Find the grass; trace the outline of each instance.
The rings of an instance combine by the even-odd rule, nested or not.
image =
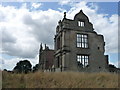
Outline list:
[[[42,73],[44,72],[40,72],[25,74],[13,74],[5,72],[3,72],[2,75],[2,81],[3,79],[2,86],[4,88],[118,88],[118,74],[112,73],[88,73],[72,72],[57,72],[53,73],[49,72]]]

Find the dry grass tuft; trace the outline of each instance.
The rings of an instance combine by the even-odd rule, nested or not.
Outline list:
[[[118,74],[110,73],[88,73],[72,72],[54,72],[56,73],[48,72],[44,72],[46,73],[40,72],[25,74],[12,74],[5,72],[3,72],[3,82],[2,84],[3,88],[117,88],[118,86]]]

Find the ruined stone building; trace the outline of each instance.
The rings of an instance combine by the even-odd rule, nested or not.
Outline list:
[[[42,71],[47,70],[51,70],[52,66],[53,66],[54,54],[54,50],[50,49],[49,49],[48,45],[47,47],[45,43],[45,49],[43,49],[42,43],[40,46],[39,55],[39,66],[40,70],[44,70]]]
[[[108,55],[104,55],[105,49],[105,44],[103,35],[97,34],[94,30],[93,25],[90,21],[89,23],[89,18],[84,14],[82,10],[80,10],[80,12],[75,15],[73,20],[69,19],[66,18],[66,13],[64,13],[64,17],[62,21],[60,20],[56,29],[56,34],[54,39],[55,47],[55,57],[54,62],[56,70],[58,70],[62,69],[62,71],[89,71],[93,72],[100,71],[107,71],[108,65]]]
[[[73,20],[69,19],[66,18],[66,13],[64,13],[64,18],[58,22],[58,24],[56,28],[56,34],[54,40],[54,50],[51,50],[47,48],[44,50],[41,49],[39,58],[40,58],[39,64],[40,64],[42,69],[48,69],[48,67],[50,67],[54,66],[55,70],[58,71],[73,71],[88,72],[92,72],[107,71],[108,69],[108,55],[104,55],[105,49],[105,44],[103,35],[97,34],[94,30],[93,25],[90,21],[89,23],[89,18],[84,14],[82,10],[80,10],[80,12],[75,15]]]

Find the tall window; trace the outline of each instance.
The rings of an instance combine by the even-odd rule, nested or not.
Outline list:
[[[58,55],[57,60],[57,66],[59,69],[60,65],[60,59]]]
[[[61,37],[57,38],[57,50],[60,49],[60,38]]]
[[[85,25],[86,24],[82,21],[78,21],[78,26],[84,27]]]
[[[87,66],[88,66],[88,64],[89,56],[87,55],[77,55],[77,59],[78,65],[79,67],[83,67],[83,68]]]
[[[77,47],[84,48],[88,48],[88,35],[84,34],[77,34]]]

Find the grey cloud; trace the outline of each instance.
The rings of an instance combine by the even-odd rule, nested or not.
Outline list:
[[[27,50],[23,50],[26,48],[22,48],[19,46],[14,45],[16,44],[12,44],[8,43],[10,44],[3,43],[3,48],[1,49],[5,52],[2,52],[11,56],[16,56],[22,58],[33,58],[37,55],[38,51],[38,49],[39,47],[34,48],[30,47],[28,51],[28,48]]]
[[[5,28],[3,28],[1,29],[2,33],[1,31],[2,35],[2,43],[16,43],[16,38],[14,36],[13,37],[11,33],[7,32]]]
[[[50,46],[53,47],[55,31],[57,23],[61,18],[62,17],[62,13],[58,11],[53,10],[43,11],[33,11],[31,12],[23,10],[22,16],[21,13],[17,12],[18,11],[17,9],[12,11],[16,11],[16,18],[14,20],[18,20],[14,22],[20,23],[19,25],[14,28],[19,29],[23,29],[22,32],[24,32],[19,34],[25,34],[26,38],[22,38],[20,42],[18,40],[22,37],[19,36],[24,36],[25,35],[15,36],[17,37],[16,39],[13,35],[13,31],[12,33],[6,32],[4,32],[2,39],[3,44],[3,48],[2,50],[7,54],[12,55],[10,56],[15,56],[25,58],[33,58],[38,54],[39,44],[41,42],[45,44],[45,43]],[[92,11],[87,9],[89,7],[83,7],[86,8],[86,11],[88,10],[88,14],[90,17],[89,13],[91,13],[91,20],[96,21],[92,24],[96,27],[96,32],[98,28],[98,31],[101,32],[103,31],[103,28],[101,28],[101,24],[97,23],[99,24],[96,23],[98,20],[101,21],[103,20],[97,16],[96,12],[90,12]],[[75,9],[72,8],[68,11],[69,15],[68,13],[67,17],[73,16],[77,13],[80,8],[78,5]],[[109,44],[114,42],[113,41],[113,40],[110,42],[109,35],[105,34],[105,37],[108,37],[108,39],[106,39],[108,43],[107,43],[108,47],[105,47],[113,51],[116,47],[112,46],[112,44]],[[7,24],[10,28],[9,24],[10,23],[8,20]],[[30,40],[32,39],[27,39],[32,37],[33,41]],[[12,18],[11,16],[10,20],[13,20],[13,16]],[[22,22],[23,28],[21,28],[21,24]],[[107,31],[106,31],[103,33],[107,33]],[[95,17],[98,17],[96,20]],[[108,30],[109,28],[108,29],[104,29],[104,30]],[[79,6],[83,6],[85,5],[81,5]],[[30,27],[30,30],[26,30],[29,29]],[[36,16],[37,14],[37,18]],[[109,46],[111,45],[111,47]],[[15,33],[16,35],[16,32]]]
[[[24,15],[22,19],[24,20],[22,20],[24,24],[31,25],[34,23],[32,17],[28,14],[26,15]]]
[[[3,29],[2,30],[2,52],[3,54],[7,54],[11,56],[16,56],[22,58],[33,58],[37,55],[39,47],[34,45],[37,45],[35,44],[29,45],[27,42],[27,45],[24,45],[24,43],[19,43],[21,44],[17,43],[20,41],[16,39],[18,38],[16,38],[12,35],[14,34],[8,32],[7,30]]]
[[[36,19],[32,19],[32,17],[31,16],[27,16],[23,18],[26,18],[24,20],[24,24],[25,24],[31,27],[33,29],[28,33],[31,33],[33,36],[34,37],[38,40],[37,41],[41,43],[41,42],[45,44],[45,43],[51,46],[52,45],[53,45],[55,30],[55,29],[57,22],[59,19],[58,17],[58,19],[54,18],[52,15],[51,17],[53,17],[52,19],[49,17],[51,16],[41,16],[40,18]]]
[[[11,8],[11,6],[7,7],[2,7],[1,5],[0,9],[3,12],[0,12],[0,21],[4,23],[6,23],[7,31],[6,31],[4,27],[4,31],[2,35],[2,41],[3,45],[2,50],[6,54],[10,55],[11,56],[17,56],[13,58],[16,59],[16,57],[23,58],[34,58],[37,54],[38,56],[39,44],[41,42],[45,44],[45,43],[51,47],[53,47],[53,42],[55,33],[55,29],[58,21],[62,18],[62,12],[57,11],[53,10],[41,11],[31,11],[30,13],[28,9],[21,8],[19,9]],[[111,27],[112,24],[106,24],[110,22],[107,21],[107,22],[103,24],[105,18],[101,17],[103,18],[97,17],[101,15],[99,14],[97,14],[95,10],[90,9],[87,7],[85,2],[83,0],[83,2],[76,4],[73,5],[68,12],[67,17],[69,17],[73,18],[74,15],[79,12],[80,9],[82,9],[87,12],[86,14],[91,18],[90,20],[92,21],[95,29],[95,31],[97,31],[104,35],[106,39],[106,49],[109,53],[110,50],[111,52],[115,50],[118,47],[113,45],[116,44],[116,40],[114,32],[110,33],[108,33],[108,30],[113,29],[111,28],[115,29],[115,27]],[[9,67],[13,65],[16,61],[9,60],[11,64]],[[6,60],[5,66],[7,66],[8,62],[8,60]],[[15,32],[11,29],[14,28],[16,29]],[[100,25],[106,25],[104,28]],[[22,32],[21,34],[19,30],[23,31]],[[99,23],[101,20],[102,24],[100,23]],[[13,35],[13,34],[16,36],[15,38]],[[111,38],[115,38],[115,39],[111,39]],[[31,38],[32,36],[32,39],[28,39]],[[31,28],[30,29],[30,30],[27,29]],[[9,13],[7,12],[10,11]],[[13,21],[15,22],[10,22]],[[19,40],[20,38],[20,42]],[[98,25],[97,23],[98,22]],[[14,26],[11,26],[12,25]],[[24,35],[21,35],[22,34]]]

